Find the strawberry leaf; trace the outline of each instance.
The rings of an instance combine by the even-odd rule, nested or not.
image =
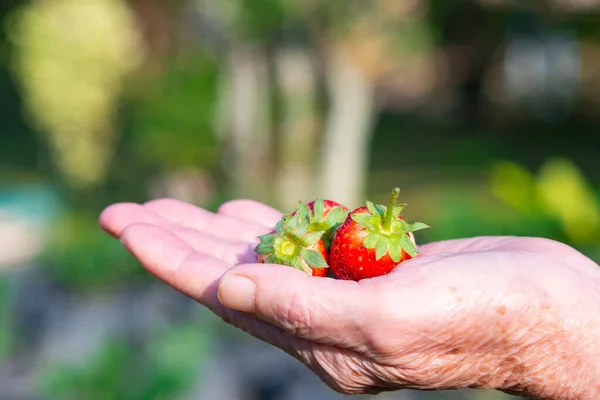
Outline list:
[[[286,222],[286,217],[282,218],[277,222],[275,229],[277,234],[280,235],[284,232],[284,226]]]
[[[313,204],[314,216],[314,220],[316,221],[320,221],[323,219],[324,207],[324,201],[321,197],[317,198]]]
[[[372,215],[375,216],[380,215],[378,210],[375,205],[371,201],[367,201],[366,204],[367,208]]]
[[[395,206],[393,209],[393,216],[394,218],[398,218],[402,212],[403,210],[406,206],[406,204],[402,204]]]
[[[297,214],[294,216],[287,216],[285,217],[284,230],[288,232],[292,232],[296,230],[300,224],[300,219]]]
[[[305,234],[301,239],[304,245],[305,246],[309,246],[319,241],[322,237],[324,233],[324,231],[318,231],[316,232],[310,232]]]
[[[330,211],[325,219],[326,224],[333,227],[337,225],[342,223],[346,218],[348,211],[344,211],[342,207],[336,207]]]
[[[390,242],[388,248],[389,254],[391,259],[395,262],[399,262],[401,258],[402,250],[399,240],[390,240]]]
[[[260,242],[257,246],[255,250],[257,254],[262,255],[273,253],[274,249],[274,247],[272,243]]]
[[[299,223],[297,227],[295,228],[294,233],[296,235],[299,237],[305,236],[308,231],[310,226],[308,222],[306,221],[303,222]]]
[[[372,249],[375,248],[381,235],[373,232],[372,232],[367,235],[363,241],[363,246],[368,249]]]
[[[328,266],[323,256],[318,252],[314,250],[307,249],[303,249],[300,254],[301,256],[308,265],[314,268],[327,268]]]
[[[310,214],[310,210],[307,205],[301,202],[299,202],[299,206],[297,214],[296,214],[300,220],[304,220]]]
[[[296,257],[295,257],[290,260],[290,266],[294,268],[302,271],[307,272],[301,261]]]
[[[261,242],[267,244],[273,244],[274,241],[276,236],[272,234],[266,234],[258,237]]]
[[[415,257],[417,253],[417,250],[414,244],[410,238],[406,235],[403,235],[400,237],[400,241],[402,249],[412,257]]]
[[[378,217],[375,217],[368,214],[351,214],[351,218],[358,224],[361,226],[366,228],[370,231],[377,231],[378,222],[377,221]]]
[[[373,221],[374,217],[368,214],[352,214],[351,217],[356,223],[364,227],[370,228],[368,227],[374,226]]]
[[[429,226],[421,222],[415,222],[417,223],[409,224],[408,225],[407,232],[413,232],[429,228]]]
[[[395,224],[401,228],[402,232],[406,233],[409,228],[409,224],[404,220],[398,219],[393,223]]]
[[[376,211],[377,209],[377,213],[382,219],[384,218],[387,211],[387,207],[383,205],[375,205]]]
[[[390,244],[396,246],[401,246],[400,241],[400,236],[399,236],[395,234],[394,235],[390,235],[389,238]]]
[[[388,240],[385,236],[381,236],[377,242],[376,249],[376,260],[380,259],[387,253],[389,244]]]

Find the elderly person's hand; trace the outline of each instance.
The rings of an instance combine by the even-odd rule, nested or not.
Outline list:
[[[269,231],[280,217],[280,213],[259,203],[241,200],[224,204],[217,214],[174,200],[158,200],[143,205],[119,204],[109,207],[101,216],[101,227],[120,240],[150,273],[209,308],[229,323],[287,352],[308,366],[330,386],[341,393],[373,393],[404,388],[421,389],[492,388],[543,399],[595,399],[600,397],[600,270],[596,264],[568,246],[545,239],[505,237],[483,237],[434,243],[419,247],[422,255],[404,263],[387,276],[355,282],[311,277],[290,267],[255,264],[253,251],[258,236]]]

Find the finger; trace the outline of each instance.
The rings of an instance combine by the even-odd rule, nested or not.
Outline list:
[[[126,249],[135,256],[138,260],[150,273],[172,286],[180,288],[179,282],[185,281],[181,277],[182,265],[189,259],[194,257],[196,262],[206,264],[206,271],[211,272],[216,278],[227,269],[225,263],[212,257],[196,252],[193,247],[165,229],[154,225],[139,223],[141,224],[132,224],[125,228],[121,235],[120,240]],[[191,292],[184,291],[188,296]]]
[[[173,223],[186,227],[209,233],[215,236],[235,240],[253,242],[259,236],[266,233],[270,230],[265,226],[213,213],[187,203],[172,199],[158,199],[144,204],[144,207],[154,212],[158,215]]]
[[[253,314],[259,318],[280,327],[294,336],[322,343],[344,347],[359,351],[364,349],[366,335],[364,329],[371,325],[368,320],[374,309],[368,288],[355,282],[312,277],[294,269],[275,265],[267,265],[245,264],[230,269],[220,280],[218,294],[220,302],[228,308]]]
[[[221,205],[218,211],[218,214],[262,225],[268,227],[274,227],[281,218],[282,217],[282,213],[268,206],[258,202],[250,200],[232,200]]]
[[[134,224],[125,229],[121,239],[122,243],[140,262],[150,273],[180,292],[206,306],[226,321],[258,338],[282,349],[295,357],[300,358],[307,352],[310,346],[307,342],[292,337],[283,330],[241,312],[227,309],[220,304],[216,295],[219,279],[229,266],[220,260],[202,253],[195,252],[193,248],[166,230],[152,225]]]
[[[226,262],[230,267],[242,263],[249,263],[256,262],[256,257],[255,248],[258,243],[258,238],[254,242],[238,241],[220,238],[204,232],[200,232],[193,229],[182,227],[178,227],[171,230],[176,236],[192,246],[196,251],[204,253]]]
[[[119,203],[107,207],[101,214],[99,218],[100,227],[114,237],[119,237],[127,226],[136,223],[140,223],[159,224],[159,217],[145,208],[138,204],[132,203]]]
[[[201,232],[172,223],[140,205],[131,203],[113,205],[107,209],[100,215],[100,222],[103,228],[115,237],[119,237],[126,228],[130,225],[143,223],[160,227],[169,231],[190,245],[197,251],[205,253],[224,261],[230,266],[245,262],[255,262],[254,248],[258,242],[258,238],[253,242],[229,240],[217,237],[207,233]]]

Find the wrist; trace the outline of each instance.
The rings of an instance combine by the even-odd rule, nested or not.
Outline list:
[[[600,399],[600,278],[588,280],[589,290],[581,296],[579,304],[571,308],[570,313],[575,316],[573,320],[575,321],[567,331],[569,344],[561,354],[565,360],[562,370],[566,372],[566,378],[563,386],[570,389],[568,399]]]
[[[560,295],[557,300],[541,304],[540,319],[535,326],[534,339],[524,345],[518,356],[512,358],[509,384],[501,390],[514,394],[524,394],[537,399],[558,400],[583,400],[600,398],[600,279],[586,277],[571,287],[569,299]]]

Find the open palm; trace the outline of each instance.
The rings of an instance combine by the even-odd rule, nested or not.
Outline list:
[[[258,236],[271,230],[281,216],[279,212],[257,202],[242,200],[225,203],[216,214],[176,200],[163,199],[141,205],[129,203],[117,204],[106,209],[100,217],[102,228],[120,240],[150,273],[213,311],[227,322],[285,351],[303,362],[333,388],[344,393],[373,393],[401,388],[438,389],[469,387],[488,387],[518,392],[537,393],[543,390],[545,374],[535,374],[535,365],[559,360],[565,366],[564,354],[576,349],[558,348],[559,338],[574,329],[583,329],[587,319],[581,317],[581,297],[599,277],[597,265],[570,247],[546,239],[501,237],[484,237],[432,243],[421,247],[419,257],[404,263],[387,276],[355,282],[311,277],[291,268],[254,263],[254,250]],[[518,379],[528,373],[527,383]]]

